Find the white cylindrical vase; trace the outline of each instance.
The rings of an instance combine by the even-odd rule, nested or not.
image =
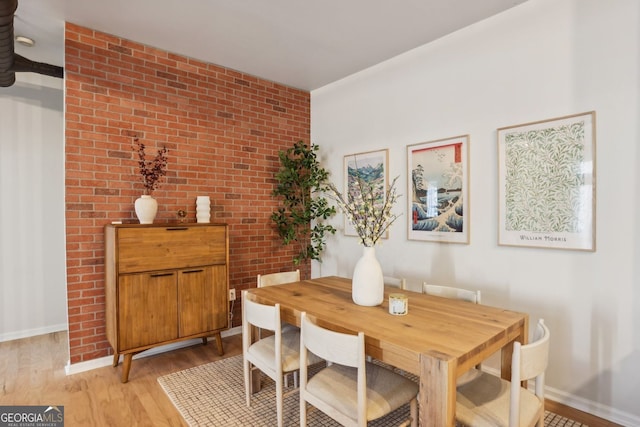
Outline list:
[[[197,223],[210,223],[210,196],[196,196],[196,215]]]
[[[156,199],[155,199],[149,195],[142,195],[135,201],[134,206],[136,214],[139,220],[140,224],[152,224],[157,214],[158,206]]]
[[[354,269],[352,284],[352,298],[355,304],[363,306],[376,306],[382,304],[384,297],[384,284],[382,268],[377,259],[375,253],[375,247],[365,247],[363,249],[363,255],[357,262]]]

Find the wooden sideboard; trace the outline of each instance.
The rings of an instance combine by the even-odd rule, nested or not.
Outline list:
[[[224,354],[220,332],[229,327],[229,309],[228,264],[229,260],[228,225],[221,224],[137,225],[131,224],[119,225],[107,224],[105,228],[105,285],[106,307],[106,335],[114,351],[113,367],[119,364],[120,355],[124,355],[122,381],[127,383],[133,355],[153,347],[200,337],[205,345],[209,336],[216,336],[218,354]]]

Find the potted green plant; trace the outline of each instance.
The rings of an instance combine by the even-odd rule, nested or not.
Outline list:
[[[308,146],[302,141],[298,141],[289,149],[279,152],[281,167],[275,175],[277,183],[272,195],[281,198],[282,206],[272,213],[271,218],[284,245],[297,244],[298,251],[293,260],[296,265],[306,260],[314,260],[321,261],[321,256],[326,244],[325,239],[325,233],[335,234],[336,230],[333,226],[323,223],[337,212],[322,194],[327,190],[328,172],[320,166],[316,153],[320,147],[316,145]]]

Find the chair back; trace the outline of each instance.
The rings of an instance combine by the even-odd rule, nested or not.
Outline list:
[[[525,345],[515,341],[512,358],[512,369],[509,422],[509,426],[515,426],[519,425],[520,415],[520,387],[517,386],[520,382],[535,378],[535,395],[544,403],[544,377],[548,362],[550,332],[543,319],[539,319],[537,326],[534,341]]]
[[[258,274],[257,277],[257,288],[263,287],[281,284],[295,282],[300,281],[300,270],[298,269],[294,271],[281,272],[262,275]]]
[[[406,289],[406,281],[404,278],[400,278],[389,276],[384,276],[383,279],[384,285],[392,286],[395,287],[399,288],[403,290]]]
[[[265,305],[252,301],[247,298],[247,292],[245,289],[242,296],[242,304],[243,332],[246,324],[247,329],[252,325],[262,329],[276,331],[276,327],[280,325],[280,307],[279,303],[274,306]]]
[[[435,285],[428,284],[424,281],[423,286],[423,293],[436,296],[453,299],[459,299],[477,304],[481,304],[481,294],[480,290],[474,291],[455,287]]]
[[[535,341],[525,345],[520,345],[520,358],[519,363],[511,366],[519,366],[519,370],[520,380],[522,381],[534,378],[544,373],[548,365],[549,343],[549,328],[544,324],[544,320],[540,319],[536,328]]]
[[[301,354],[303,349],[307,349],[321,358],[333,363],[351,367],[356,367],[364,366],[365,355],[364,344],[364,334],[361,332],[356,335],[345,334],[329,330],[318,326],[309,319],[306,313],[303,313],[301,319]]]

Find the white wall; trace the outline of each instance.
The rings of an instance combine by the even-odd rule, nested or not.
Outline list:
[[[640,3],[636,0],[531,0],[504,13],[312,92],[312,142],[320,145],[323,165],[332,172],[332,178],[341,188],[343,155],[388,148],[390,177],[400,175],[401,193],[407,195],[406,145],[466,134],[470,134],[470,245],[407,241],[407,197],[394,209],[404,214],[377,252],[385,273],[407,277],[411,289],[418,290],[422,280],[482,290],[484,303],[530,313],[532,326],[542,316],[552,331],[551,363],[547,372],[548,396],[625,425],[640,425],[640,231],[637,220],[640,209],[639,179],[640,149]],[[596,110],[597,136],[597,251],[584,252],[497,246],[497,128],[556,117]],[[323,263],[312,266],[313,276],[335,274],[350,277],[361,251],[356,238],[338,234],[329,238]],[[331,221],[342,230],[342,214]]]
[[[64,216],[64,195],[63,80],[50,77],[27,73],[17,73],[14,86],[0,89],[0,341],[4,341],[67,329]]]

